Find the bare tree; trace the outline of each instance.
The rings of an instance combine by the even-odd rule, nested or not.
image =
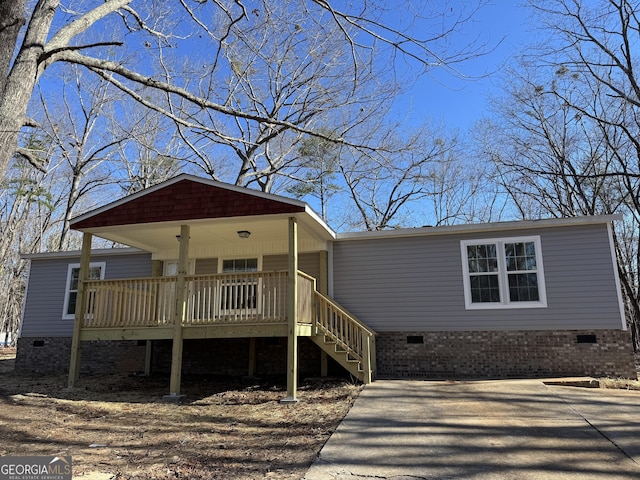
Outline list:
[[[475,157],[468,152],[464,152],[454,137],[452,141],[452,147],[433,160],[431,168],[433,173],[429,179],[428,187],[430,192],[426,208],[425,218],[430,219],[433,226],[451,225],[462,223],[491,222],[502,218],[504,201],[493,177],[494,171],[491,164],[480,157]]]
[[[9,171],[7,177],[0,184],[0,229],[2,233],[0,237],[0,332],[5,332],[5,337],[0,339],[0,342],[14,342],[17,337],[21,311],[25,291],[26,271],[28,262],[21,258],[21,253],[31,253],[39,251],[47,246],[54,221],[54,212],[57,201],[42,173],[35,170],[22,159],[16,159]],[[45,144],[32,137],[26,146],[34,152],[39,152],[42,157],[46,155],[47,149]]]
[[[11,156],[17,152],[39,169],[45,169],[38,157],[19,143],[19,137],[26,127],[36,125],[26,112],[36,84],[53,65],[62,62],[82,66],[126,93],[134,100],[169,117],[182,127],[215,136],[218,132],[214,123],[201,119],[223,116],[262,123],[271,128],[286,127],[305,133],[317,135],[312,125],[291,123],[289,118],[272,115],[271,109],[255,112],[242,105],[217,102],[215,93],[221,87],[217,76],[227,42],[234,27],[251,28],[253,19],[271,11],[271,2],[266,0],[251,2],[236,1],[192,2],[185,0],[170,3],[139,0],[110,0],[102,2],[71,2],[63,8],[58,0],[39,0],[26,7],[24,1],[0,0],[2,16],[0,51],[0,158],[0,177],[5,175]],[[308,0],[291,4],[291,18],[297,21],[289,27],[305,31],[309,26],[331,24],[340,49],[349,53],[355,75],[353,80],[356,85],[367,71],[361,64],[361,58],[377,59],[381,49],[414,62],[425,70],[438,66],[449,67],[479,53],[476,44],[451,51],[449,40],[470,17],[474,10],[436,4],[433,12],[425,11],[431,3],[420,9],[410,5],[405,9],[393,4],[395,12],[407,11],[406,18],[419,19],[429,30],[427,35],[401,22],[396,25],[384,21],[384,5],[373,2],[339,9],[324,0]],[[170,60],[187,57],[202,62],[200,71],[173,70],[178,63]],[[155,101],[158,92],[162,94],[163,102]],[[198,78],[197,82],[186,82],[190,78]]]
[[[614,227],[615,246],[628,319],[635,345],[640,345],[639,233],[640,229],[640,93],[634,67],[638,64],[638,53],[634,47],[640,28],[637,5],[624,0],[615,0],[584,3],[577,0],[553,0],[531,4],[540,15],[540,24],[545,25],[553,36],[521,65],[520,75],[499,107],[501,121],[491,142],[494,147],[487,152],[496,160],[505,187],[516,201],[523,215],[531,214],[524,207],[535,206],[538,213],[554,216],[569,216],[619,212],[625,219]],[[514,71],[510,77],[518,78]]]
[[[116,135],[126,137],[130,141],[118,143],[116,152],[110,167],[113,176],[122,190],[128,195],[162,182],[178,174],[186,163],[182,157],[184,148],[179,136],[168,120],[159,113],[148,110],[135,103],[123,103],[121,113],[110,112],[108,116],[109,130]]]
[[[455,147],[457,139],[449,137],[443,132],[424,127],[408,133],[403,138],[398,127],[394,125],[387,128],[369,131],[369,135],[385,135],[375,139],[380,148],[376,151],[370,153],[357,149],[342,148],[337,170],[345,187],[347,199],[354,207],[358,220],[351,223],[350,228],[363,227],[367,230],[381,230],[406,226],[412,213],[411,207],[432,196],[442,193],[436,179],[440,172],[442,162],[446,162],[449,155]],[[364,137],[368,133],[360,132]]]
[[[69,224],[79,202],[93,190],[107,184],[114,183],[112,167],[110,163],[119,146],[129,142],[130,132],[118,131],[108,128],[107,115],[121,98],[105,81],[83,78],[83,73],[75,67],[71,66],[63,72],[63,80],[62,95],[58,98],[45,101],[41,93],[43,120],[39,123],[53,147],[48,158],[48,171],[62,179],[60,190],[66,199],[62,215],[57,249],[61,250],[68,247]]]
[[[234,184],[245,186],[253,185],[264,191],[271,191],[277,176],[288,176],[303,157],[295,154],[301,139],[308,136],[304,131],[313,131],[333,142],[345,141],[349,130],[361,122],[383,105],[393,100],[394,86],[388,83],[388,64],[382,68],[375,65],[370,58],[352,58],[352,52],[344,49],[340,37],[343,32],[335,23],[307,22],[305,11],[296,11],[297,0],[275,2],[269,8],[253,14],[250,22],[230,23],[225,29],[227,40],[221,45],[218,69],[219,87],[214,90],[209,87],[209,95],[218,102],[251,114],[256,118],[246,118],[200,115],[195,111],[189,113],[202,124],[211,126],[206,130],[180,128],[186,143],[192,148],[194,163],[215,179],[225,174]],[[261,122],[258,118],[271,118],[280,122]],[[225,157],[225,166],[220,161],[220,157]],[[228,150],[229,156],[219,154]]]

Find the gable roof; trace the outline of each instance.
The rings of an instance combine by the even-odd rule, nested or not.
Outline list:
[[[131,195],[71,219],[71,228],[79,230],[101,227],[205,219],[210,219],[264,215],[301,213],[308,210],[308,206],[300,201],[208,180],[186,174],[182,174],[158,185]]]

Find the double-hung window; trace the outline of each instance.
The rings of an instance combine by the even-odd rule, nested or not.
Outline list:
[[[470,309],[503,308],[525,308],[546,307],[546,297],[540,240],[539,236],[526,237],[461,241],[461,247],[464,281],[464,292],[466,308]]]
[[[68,269],[64,305],[63,318],[68,319],[74,318],[79,284],[79,280],[80,264],[69,264]],[[99,280],[104,279],[105,267],[105,262],[98,263],[91,263],[88,276],[90,280]]]
[[[244,311],[254,313],[258,310],[258,295],[259,285],[256,277],[250,276],[243,278],[241,273],[251,273],[259,271],[259,265],[258,258],[243,258],[239,259],[223,259],[221,267],[221,273],[236,275],[241,274],[235,281],[226,281],[223,285],[221,291],[221,309],[223,312]]]

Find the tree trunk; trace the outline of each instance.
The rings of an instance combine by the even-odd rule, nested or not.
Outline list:
[[[3,87],[0,98],[0,179],[5,177],[9,164],[18,144],[20,131],[27,121],[27,108],[33,92],[35,84],[40,74],[39,69],[39,61],[44,48],[56,8],[59,4],[59,0],[40,0],[34,8],[24,39],[13,64],[8,73],[0,77]],[[14,33],[13,43],[0,43],[0,66],[6,65],[4,69],[8,70],[8,64],[5,60],[8,51],[16,44],[18,31]],[[24,0],[15,2],[17,6],[7,6],[15,0],[0,0],[0,9],[5,8],[9,9],[15,14],[17,8],[24,16]],[[8,37],[6,41],[12,40]],[[12,50],[9,55],[13,54]]]
[[[26,0],[0,0],[0,92],[4,91],[4,86],[9,73],[9,69],[14,52],[14,50],[21,27],[25,24],[25,6]]]

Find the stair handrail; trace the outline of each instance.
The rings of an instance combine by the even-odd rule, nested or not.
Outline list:
[[[376,365],[376,349],[375,342],[376,332],[364,324],[348,311],[339,305],[332,299],[316,290],[314,297],[314,316],[313,323],[319,333],[344,351],[348,363],[350,358],[359,363],[363,382],[368,385],[375,377]]]
[[[316,296],[321,298],[325,301],[332,305],[332,307],[339,311],[348,318],[352,322],[358,325],[359,328],[363,330],[367,333],[375,337],[377,334],[374,330],[362,322],[354,315],[344,308],[331,298],[315,290]]]

